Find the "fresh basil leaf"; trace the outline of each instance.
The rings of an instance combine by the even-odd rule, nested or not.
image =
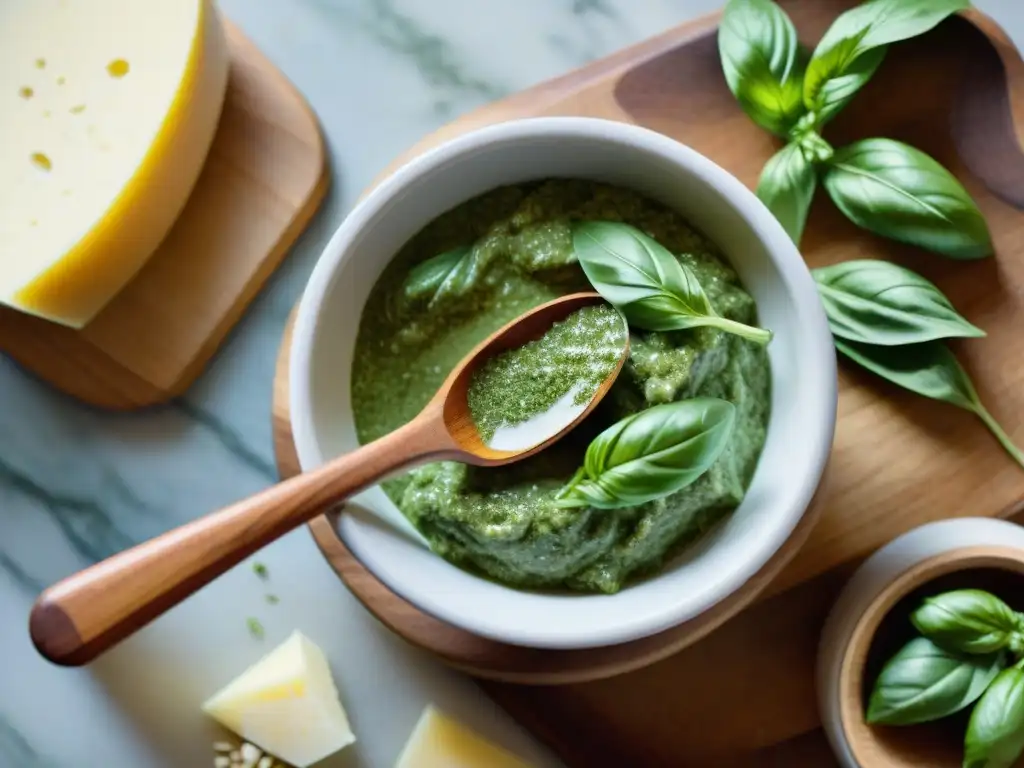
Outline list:
[[[965,737],[963,768],[1009,768],[1015,764],[1024,751],[1024,672],[1021,668],[1023,661],[1016,666],[1001,672],[986,690],[971,714]]]
[[[812,270],[833,334],[848,340],[885,346],[899,345],[955,337],[984,337],[985,332],[971,324],[958,313],[943,293],[930,281],[910,270],[888,261],[865,259],[848,261]]]
[[[805,106],[811,98],[816,106],[811,113],[819,129],[839,113],[871,78],[884,59],[886,47],[884,46],[865,51],[845,65],[845,69],[839,70],[840,63],[856,51],[860,40],[855,37],[844,39],[820,59],[814,74],[816,78],[822,78],[814,96],[808,96],[808,88],[805,81],[804,96]],[[836,72],[830,77],[825,76],[830,72]]]
[[[472,246],[463,246],[433,257],[419,264],[411,270],[402,285],[402,294],[408,302],[420,302],[425,301],[431,306],[449,296],[462,295],[468,286],[477,282],[475,273],[478,266]]]
[[[834,344],[840,352],[862,366],[897,385],[923,396],[949,403],[974,413],[981,419],[1011,457],[1024,468],[1024,455],[982,404],[969,377],[948,348],[940,341],[932,341],[895,347],[863,344],[834,337]]]
[[[806,159],[800,146],[791,142],[774,155],[763,168],[756,193],[778,220],[795,243],[799,244],[816,185],[816,177],[813,165]]]
[[[876,138],[858,141],[836,151],[823,173],[823,183],[836,205],[854,223],[877,234],[958,259],[973,259],[991,255],[992,245],[987,224],[976,204],[956,178],[935,160],[917,149],[893,140]]]
[[[624,313],[629,324],[647,330],[661,331],[680,329],[685,318],[697,319],[714,316],[714,309],[693,273],[682,265],[677,258],[656,241],[635,228],[621,223],[596,221],[580,223],[573,228],[573,241],[577,257],[589,280],[600,294]]]
[[[556,505],[563,507],[590,507],[609,509],[639,505],[671,494],[691,484],[711,467],[728,444],[735,423],[735,406],[728,401],[711,398],[697,398],[655,406],[621,420],[597,436],[588,447],[583,468],[556,496]]]
[[[923,635],[942,647],[952,651],[974,654],[987,654],[1006,648],[1020,627],[1017,614],[999,598],[985,591],[973,589],[964,589],[947,592],[933,597],[926,598],[921,606],[911,614],[910,619],[914,625]]]
[[[971,381],[950,350],[940,342],[927,342],[896,347],[870,345],[834,338],[835,347],[850,359],[878,375],[904,388],[923,396],[949,403],[971,411],[977,396]]]
[[[871,0],[845,12],[836,19],[818,44],[809,62],[804,80],[804,105],[816,114],[820,125],[835,116],[870,78],[881,63],[886,45],[923,34],[953,13],[970,7],[968,0]]]
[[[887,662],[876,681],[867,709],[866,720],[870,724],[908,725],[931,721],[944,717],[963,709],[978,699],[1005,665],[1005,656],[1001,653],[985,655],[964,655],[945,650],[926,638],[918,637],[908,643]]]
[[[728,86],[748,116],[764,128],[784,138],[805,110],[803,103],[803,72],[808,56],[798,43],[794,26],[784,11],[773,0],[730,0],[724,10],[718,33],[718,43],[722,66]]]
[[[574,250],[585,273],[595,290],[624,314],[630,326],[653,331],[679,330],[707,326],[738,335],[760,344],[766,344],[771,338],[770,331],[749,326],[720,316],[715,311],[693,272],[656,241],[635,228],[618,222],[593,221],[577,223],[573,229]]]

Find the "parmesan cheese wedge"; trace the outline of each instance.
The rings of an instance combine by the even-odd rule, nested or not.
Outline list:
[[[270,754],[299,768],[304,768],[347,746],[355,741],[327,662],[321,650],[300,632],[296,631],[283,643],[245,671],[203,705],[203,710],[225,727]]]
[[[157,248],[180,213],[200,173],[216,129],[226,89],[229,57],[225,35],[212,0],[1,0],[0,5],[0,205],[0,303],[72,327],[83,327],[128,283]]]
[[[527,763],[488,741],[470,729],[442,713],[433,706],[427,706],[394,768],[532,768]]]

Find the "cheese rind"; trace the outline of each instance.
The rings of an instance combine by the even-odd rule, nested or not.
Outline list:
[[[84,326],[131,280],[164,239],[183,208],[201,172],[218,123],[227,83],[229,55],[222,25],[211,0],[7,0],[0,9],[0,101],[5,118],[0,123],[0,303],[76,328]]]
[[[488,741],[470,729],[439,711],[435,706],[428,706],[424,711],[394,768],[531,768],[531,766],[510,753]]]
[[[305,768],[356,741],[322,650],[297,630],[283,643],[249,668],[203,704],[203,711],[227,728],[272,755],[300,768]]]

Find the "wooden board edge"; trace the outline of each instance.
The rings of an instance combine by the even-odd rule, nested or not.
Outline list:
[[[311,127],[315,145],[312,150],[319,159],[317,176],[311,179],[304,196],[303,204],[295,210],[289,222],[231,307],[173,385],[165,390],[162,400],[172,399],[184,393],[199,376],[230,333],[241,319],[257,295],[284,260],[291,248],[319,210],[331,186],[330,166],[322,129],[316,114],[303,94],[258,48],[243,32],[236,30],[241,40],[266,63],[266,74],[278,81],[277,86],[294,100],[295,108],[303,114]]]
[[[969,170],[1003,201],[1019,209],[1024,209],[1024,58],[1005,32],[994,19],[974,8],[960,13],[987,42],[991,49],[991,55],[972,62],[968,74],[956,95],[949,121],[957,153]]]
[[[73,392],[56,384],[15,352],[1,347],[0,352],[8,357],[22,373],[40,384],[87,406],[110,412],[123,412],[158,404],[164,400],[164,392],[139,376],[103,351],[83,341],[82,344],[90,346],[90,356],[106,361],[99,372],[111,375],[97,376],[95,370],[88,381],[78,380],[78,386],[83,388]],[[110,399],[106,396],[116,394],[116,399]]]

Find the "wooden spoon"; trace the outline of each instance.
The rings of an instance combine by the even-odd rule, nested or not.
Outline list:
[[[603,302],[597,293],[580,293],[559,298],[522,315],[482,342],[457,366],[422,412],[408,424],[373,442],[235,504],[117,554],[48,588],[37,600],[30,615],[30,634],[38,652],[54,663],[69,666],[85,664],[124,639],[250,555],[339,502],[395,472],[428,461],[445,459],[483,466],[503,465],[528,457],[555,442],[589,414],[611,387],[628,353],[628,337],[618,364],[598,389],[586,409],[560,432],[522,451],[493,450],[484,444],[468,410],[467,393],[473,371],[485,360],[542,336],[551,326],[582,307]]]

